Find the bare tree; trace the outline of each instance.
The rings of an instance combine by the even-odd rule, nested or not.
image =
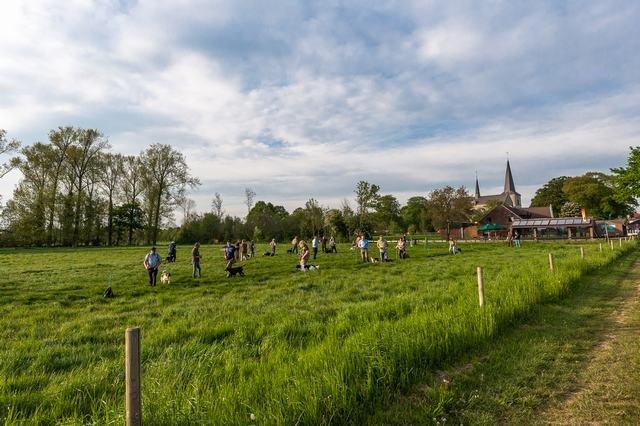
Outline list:
[[[246,188],[245,189],[245,198],[246,196],[245,204],[247,205],[248,209],[248,213],[250,212],[252,207],[253,207],[255,197],[257,194],[252,188],[248,187]]]
[[[221,193],[216,192],[211,204],[212,208],[212,211],[216,217],[222,221],[223,217],[225,213],[223,209],[223,200],[220,194]]]
[[[180,200],[179,204],[182,209],[183,215],[182,223],[183,225],[189,222],[193,219],[195,215],[196,201],[190,198],[184,197]]]

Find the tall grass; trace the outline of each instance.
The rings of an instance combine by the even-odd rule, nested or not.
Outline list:
[[[252,413],[260,424],[316,424],[358,422],[399,391],[405,390],[426,372],[441,365],[514,324],[539,302],[563,296],[587,272],[613,263],[619,255],[636,249],[634,243],[600,253],[595,245],[586,246],[587,258],[583,261],[576,246],[559,243],[526,244],[521,250],[493,244],[463,244],[463,255],[447,256],[445,246],[413,247],[410,259],[389,264],[358,264],[355,255],[341,246],[339,255],[321,255],[319,273],[295,273],[292,255],[247,261],[245,279],[224,279],[217,247],[204,248],[204,280],[190,280],[187,260],[171,266],[174,284],[168,288],[148,289],[140,272],[140,249],[0,251],[0,264],[8,266],[9,281],[0,287],[0,418],[9,423],[25,420],[43,423],[123,423],[123,331],[128,324],[143,326],[143,418],[149,424],[247,424]],[[478,307],[475,266],[485,267],[485,307]],[[109,301],[99,297],[106,283],[111,283],[118,297]],[[555,272],[548,271],[546,252],[555,253]]]

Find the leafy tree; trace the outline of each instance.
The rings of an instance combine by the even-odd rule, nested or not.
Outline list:
[[[432,191],[429,195],[427,203],[427,208],[428,214],[433,224],[436,229],[446,229],[448,239],[450,236],[450,230],[452,226],[456,226],[468,221],[473,211],[472,198],[464,187],[456,189],[450,186]]]
[[[563,189],[567,196],[568,200],[576,203],[587,210],[588,214],[594,217],[601,218],[611,218],[625,216],[633,212],[636,201],[632,198],[620,201],[621,194],[615,192],[614,177],[598,172],[589,172],[581,176],[569,178],[564,184]]]
[[[400,213],[400,204],[394,195],[385,195],[379,197],[376,202],[375,209],[375,220],[378,226],[378,231],[394,231],[400,229],[402,224],[402,219]]]
[[[537,190],[531,202],[531,207],[548,207],[550,204],[555,212],[559,212],[560,210],[568,200],[567,195],[564,191],[564,185],[570,178],[566,176],[562,176],[553,178],[543,186]]]
[[[113,214],[113,223],[116,230],[118,242],[119,244],[121,233],[126,230],[127,232],[127,241],[130,246],[132,244],[134,232],[144,228],[144,212],[137,202],[132,203],[127,203],[114,207]]]
[[[9,141],[6,137],[6,130],[0,128],[0,156],[10,154],[17,151],[20,147],[20,142],[14,139]],[[7,162],[0,164],[0,178],[1,178],[11,171],[17,164],[15,158]]]
[[[259,239],[260,235],[256,235],[256,228],[263,238],[273,238],[280,239],[284,238],[284,222],[289,215],[284,206],[275,206],[271,203],[267,203],[263,201],[258,201],[253,207],[249,213],[246,220],[246,225],[248,229],[253,229],[253,238]]]
[[[47,236],[48,244],[51,245],[55,244],[54,233],[54,222],[56,213],[60,181],[69,167],[67,162],[68,158],[68,150],[75,142],[78,135],[78,131],[72,127],[60,127],[56,130],[50,130],[48,137],[53,150],[53,154],[50,164],[50,182],[48,198],[48,213]]]
[[[143,166],[143,173],[146,190],[147,204],[147,214],[148,238],[151,243],[156,244],[162,218],[170,214],[177,203],[183,198],[187,188],[193,188],[200,184],[198,179],[190,175],[188,166],[182,153],[174,149],[169,145],[153,144],[140,155]]]
[[[416,196],[408,199],[406,205],[401,208],[400,212],[403,223],[408,227],[413,227],[414,232],[419,231],[426,232],[431,226],[427,211],[427,198],[420,196]]]
[[[100,158],[101,166],[99,176],[101,186],[107,198],[107,244],[111,247],[113,236],[113,216],[114,204],[117,193],[120,186],[119,183],[124,172],[124,157],[119,154],[105,153]]]
[[[109,147],[108,142],[98,130],[94,129],[78,129],[76,138],[73,144],[68,148],[67,153],[68,159],[73,175],[73,181],[76,192],[76,197],[74,209],[74,220],[72,241],[72,245],[77,246],[80,236],[80,222],[83,211],[84,192],[91,182],[87,179],[91,171],[99,166],[99,154],[105,149]]]
[[[581,209],[580,205],[574,202],[569,201],[564,204],[560,210],[560,217],[580,217],[581,215]]]
[[[368,218],[369,211],[375,207],[378,200],[380,187],[377,185],[369,183],[365,181],[359,181],[356,186],[355,192],[356,196],[357,212],[360,228],[368,228],[369,223]]]
[[[613,176],[614,196],[616,200],[623,203],[640,198],[640,146],[635,147],[630,147],[630,153],[625,167],[615,168],[611,169]]]
[[[343,212],[338,209],[330,209],[325,213],[324,220],[324,228],[327,236],[333,236],[336,238],[340,239],[344,237],[347,237],[349,233],[347,227],[344,217]]]

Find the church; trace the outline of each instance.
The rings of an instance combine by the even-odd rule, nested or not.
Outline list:
[[[516,191],[509,161],[507,160],[504,184],[504,189],[502,193],[493,195],[486,195],[482,196],[480,193],[479,181],[476,175],[474,205],[478,209],[484,208],[488,204],[493,201],[499,202],[508,207],[521,207],[521,195]]]

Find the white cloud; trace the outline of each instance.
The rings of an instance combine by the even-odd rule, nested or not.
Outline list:
[[[525,193],[553,176],[593,168],[606,169],[624,160],[628,145],[637,145],[640,88],[638,55],[640,7],[628,5],[622,8],[608,2],[576,6],[498,3],[483,8],[475,2],[388,2],[362,7],[324,3],[275,3],[268,6],[226,1],[55,2],[51,0],[0,3],[5,24],[0,29],[0,126],[26,142],[44,138],[51,127],[70,124],[103,128],[115,149],[134,154],[153,142],[170,143],[184,152],[193,170],[206,184],[194,195],[202,209],[215,190],[229,200],[228,210],[243,215],[241,197],[244,186],[255,186],[259,197],[293,208],[311,197],[335,206],[361,178],[372,180],[398,195],[409,196],[446,183],[472,185],[473,171],[477,168],[487,189],[500,186],[507,150],[513,159],[517,184]],[[8,197],[16,178],[0,182],[0,194]]]

